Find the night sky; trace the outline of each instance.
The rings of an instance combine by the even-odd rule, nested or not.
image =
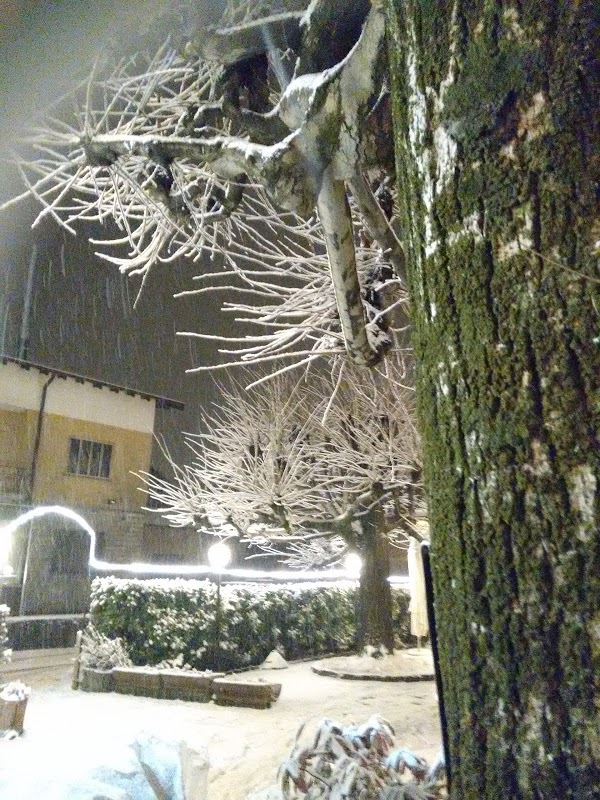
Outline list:
[[[117,268],[97,258],[83,228],[75,238],[47,219],[33,232],[30,226],[40,208],[28,200],[0,215],[0,351],[18,356],[28,271],[34,245],[36,252],[32,299],[30,308],[28,359],[185,401],[186,412],[162,411],[158,421],[158,432],[166,435],[176,455],[182,454],[180,430],[197,430],[202,409],[216,394],[208,374],[185,375],[186,368],[218,359],[215,345],[175,336],[175,330],[206,330],[207,320],[215,320],[210,328],[227,331],[227,322],[218,313],[218,303],[190,298],[173,299],[174,292],[190,288],[198,267],[185,262],[154,267],[136,309],[132,309],[140,279],[122,277]],[[163,32],[147,24],[157,10],[173,6],[164,0],[138,0],[134,3],[69,1],[57,2],[28,1],[0,2],[0,88],[3,113],[0,125],[0,158],[8,160],[13,140],[30,125],[31,112],[37,112],[89,73],[97,50],[108,47],[120,53],[163,38]],[[192,11],[179,23],[175,35],[182,38],[200,22],[205,24],[218,18],[223,3],[194,1]],[[5,163],[0,173],[0,202],[23,190],[13,167]],[[91,235],[102,235],[96,228]]]

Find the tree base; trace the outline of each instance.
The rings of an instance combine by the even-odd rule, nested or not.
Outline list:
[[[365,654],[359,655],[329,658],[315,664],[311,667],[317,674],[351,680],[404,681],[411,681],[434,680],[433,660],[430,648],[410,648],[376,658]]]

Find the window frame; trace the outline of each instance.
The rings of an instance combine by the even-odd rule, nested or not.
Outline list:
[[[114,448],[113,443],[101,442],[76,436],[70,436],[69,441],[66,473],[71,476],[83,477],[110,481]]]

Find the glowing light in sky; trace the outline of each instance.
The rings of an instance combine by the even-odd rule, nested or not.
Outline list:
[[[356,571],[356,564],[346,565],[345,569],[315,570],[304,571],[287,569],[263,570],[237,568],[225,569],[231,555],[224,561],[225,552],[223,548],[229,549],[224,543],[218,542],[209,549],[218,548],[213,566],[197,565],[154,564],[142,562],[123,564],[104,561],[96,558],[96,535],[94,530],[82,516],[71,509],[60,506],[38,506],[22,514],[7,524],[0,528],[0,575],[7,560],[10,550],[12,535],[20,526],[34,519],[53,514],[69,519],[77,523],[90,537],[89,567],[104,572],[145,573],[160,576],[209,576],[217,573],[224,576],[255,579],[273,579],[293,581],[304,580],[313,580],[322,581],[340,579],[357,579],[360,570]],[[407,583],[406,579],[400,576],[389,576],[390,583],[399,584]]]

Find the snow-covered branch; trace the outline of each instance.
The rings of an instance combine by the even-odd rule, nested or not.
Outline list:
[[[267,335],[234,337],[231,363],[277,362],[280,370],[311,364],[317,357],[346,355],[357,364],[373,365],[393,343],[387,310],[406,301],[402,249],[375,197],[364,172],[382,164],[382,143],[390,147],[380,115],[385,115],[384,20],[379,4],[360,3],[342,8],[318,0],[302,17],[303,3],[291,5],[282,16],[274,4],[231,3],[220,28],[196,41],[201,56],[179,55],[166,45],[148,62],[133,57],[107,72],[98,67],[76,97],[75,115],[65,116],[67,100],[29,140],[38,156],[17,161],[23,181],[42,207],[38,220],[50,214],[73,233],[79,220],[115,221],[121,233],[111,240],[95,240],[102,255],[128,273],[145,276],[153,264],[185,257],[205,266],[208,255],[218,269],[200,275],[203,291],[230,290],[232,281],[240,299],[226,307],[239,320],[267,327]],[[283,80],[279,35],[292,52],[293,75]],[[330,51],[318,46],[325,28],[335,30]],[[359,230],[366,224],[372,241],[358,248]],[[387,267],[390,275],[383,281],[373,278]],[[351,187],[352,203],[348,203],[345,182]],[[340,26],[328,24],[339,16]],[[377,282],[385,291],[371,290]]]
[[[298,383],[283,375],[248,391],[234,384],[223,389],[217,408],[207,421],[205,432],[188,437],[194,460],[186,467],[176,467],[176,479],[171,485],[148,477],[149,492],[158,500],[163,514],[175,524],[190,524],[200,516],[211,521],[216,531],[233,524],[244,540],[267,554],[276,554],[292,563],[315,564],[319,551],[321,563],[337,559],[344,548],[360,539],[362,522],[377,507],[384,508],[383,522],[390,531],[404,526],[404,518],[411,518],[405,498],[414,490],[419,461],[419,446],[413,420],[412,395],[383,376],[345,368],[332,397],[329,376]]]

